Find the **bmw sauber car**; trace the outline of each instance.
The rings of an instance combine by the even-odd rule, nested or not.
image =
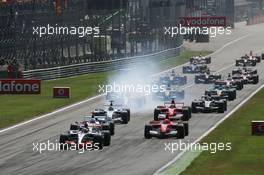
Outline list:
[[[241,81],[245,84],[258,84],[259,80],[259,76],[258,75],[244,74],[236,74],[231,77],[235,80],[237,80]]]
[[[239,74],[254,75],[258,74],[257,73],[257,69],[247,68],[249,67],[244,67],[242,68],[237,68],[232,70],[232,75]]]
[[[177,85],[182,86],[186,84],[187,84],[187,78],[186,76],[182,76],[178,74],[177,75],[173,69],[172,71],[169,75],[163,76],[159,78],[159,84],[166,84]]]
[[[208,96],[202,96],[201,99],[195,100],[192,103],[192,112],[195,113],[215,113],[224,113],[227,108],[227,104],[225,100],[215,100],[212,98]]]
[[[208,71],[208,69],[207,65],[201,65],[191,64],[187,66],[183,66],[183,73],[187,74],[188,73],[204,73]]]
[[[160,114],[164,114],[166,115],[168,119],[173,120],[179,120],[188,121],[191,117],[191,108],[187,106],[184,106],[184,103],[176,103],[173,99],[172,102],[168,103],[165,102],[163,106],[157,106],[154,110],[154,120],[158,121],[159,120],[159,116]]]
[[[205,74],[196,75],[195,78],[195,83],[198,84],[209,84],[213,83],[217,80],[221,79],[221,75],[220,74],[216,74],[204,73]]]
[[[118,108],[118,107],[113,105],[113,102],[110,102],[110,104],[108,108],[104,110],[105,109],[97,109],[92,112],[93,116],[105,116],[109,117],[113,121],[116,123],[127,124],[130,120],[130,110],[128,109]]]
[[[153,137],[162,138],[175,137],[181,139],[183,139],[188,133],[188,131],[185,131],[185,128],[188,129],[188,123],[178,122],[174,122],[168,119],[164,119],[166,120],[150,121],[147,125],[146,123],[145,128],[144,135],[146,139],[150,139]]]
[[[226,86],[214,86],[214,87],[205,91],[205,95],[207,95],[215,99],[223,99],[231,101],[236,99],[236,90],[235,88],[231,88]]]
[[[210,64],[211,62],[211,57],[196,56],[195,57],[191,57],[190,59],[190,63],[193,64],[193,63],[200,64]]]
[[[103,146],[109,146],[111,141],[111,136],[109,131],[102,131],[100,123],[95,123],[95,125],[86,127],[82,126],[78,124],[73,124],[70,126],[70,130],[65,134],[61,134],[60,137],[59,141],[60,145],[60,148],[64,150],[70,148],[68,147],[74,146],[79,149],[82,148],[92,147],[92,148],[96,149],[96,147],[99,149],[103,149]]]

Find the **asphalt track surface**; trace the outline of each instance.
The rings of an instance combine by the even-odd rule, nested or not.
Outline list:
[[[164,143],[173,142],[180,142],[176,139],[157,139],[145,140],[143,136],[144,128],[145,123],[152,119],[153,111],[132,113],[131,120],[128,125],[120,125],[116,126],[116,134],[112,138],[112,142],[110,147],[106,147],[100,151],[87,151],[80,155],[77,151],[47,151],[41,154],[33,150],[32,142],[47,142],[47,139],[54,143],[58,138],[60,133],[66,131],[70,123],[81,120],[83,116],[91,111],[105,102],[104,98],[100,97],[78,106],[45,118],[40,119],[4,132],[0,132],[0,168],[1,174],[17,175],[32,174],[50,175],[51,174],[72,174],[115,175],[119,174],[134,175],[146,175],[153,174],[155,171],[178,155],[181,151],[176,151],[172,154],[164,149]],[[212,70],[219,71],[225,75],[232,70],[235,59],[252,50],[256,52],[264,49],[264,25],[257,25],[250,28],[248,35],[232,43],[214,54],[211,67]],[[264,61],[257,66],[260,77],[260,83],[257,85],[247,85],[242,91],[238,92],[236,100],[228,103],[228,111],[224,114],[195,114],[190,121],[190,135],[183,140],[185,142],[193,142],[216,123],[224,116],[253,92],[264,83],[263,74],[264,76]],[[193,74],[188,77],[188,86],[186,89],[187,98],[185,103],[189,104],[193,99],[198,98],[203,94],[208,85],[197,85],[193,86]],[[181,72],[181,67],[177,67],[175,70]]]

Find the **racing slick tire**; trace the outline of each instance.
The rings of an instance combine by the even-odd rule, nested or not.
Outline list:
[[[220,113],[224,113],[225,111],[225,103],[223,102],[217,102],[218,109],[217,112]]]
[[[108,131],[104,131],[102,132],[104,136],[103,143],[104,146],[110,146],[111,140],[111,133]]]
[[[187,106],[184,106],[183,109],[183,121],[187,121],[192,117],[191,114],[191,108]]]
[[[261,62],[261,57],[260,56],[256,56],[256,62],[259,63]]]
[[[96,143],[96,145],[97,145],[99,150],[103,149],[104,145],[104,141],[101,135],[97,135],[95,136],[94,137],[94,147]]]
[[[256,61],[252,61],[252,65],[251,63],[252,66],[256,66],[257,62]]]
[[[258,84],[259,82],[259,76],[258,75],[251,78],[253,78],[253,84]]]
[[[153,127],[149,125],[145,125],[144,134],[145,139],[151,139],[152,137],[150,133],[150,132],[152,128]]]
[[[130,109],[124,109],[127,111],[128,115],[128,121],[130,121]]]
[[[188,123],[184,123],[184,128],[185,136],[188,136],[189,134],[189,124]]]
[[[198,111],[196,107],[196,103],[192,102],[191,111],[193,113],[198,113]]]
[[[69,140],[69,135],[65,134],[61,134],[59,140],[60,146],[60,150],[64,150],[68,147],[65,145],[64,146],[65,142],[65,141]]]
[[[195,84],[200,84],[199,78],[201,77],[196,75],[195,78]]]
[[[115,134],[115,125],[112,121],[110,124],[110,134],[113,135]]]
[[[262,60],[264,60],[264,52],[261,57],[262,57]]]
[[[122,120],[121,124],[127,124],[128,122],[128,114],[126,113],[121,113],[121,116]]]
[[[244,86],[243,82],[238,82],[237,85],[236,89],[238,90],[242,90],[244,87]]]
[[[211,64],[212,60],[211,62],[211,57],[208,57],[207,60],[207,64]]]
[[[239,60],[236,60],[236,64],[234,65],[239,66]]]
[[[184,139],[185,135],[185,133],[184,126],[177,126],[177,138],[180,139]]]
[[[187,72],[187,70],[185,66],[183,68],[183,74],[186,74]]]
[[[228,95],[228,100],[231,101],[235,100],[236,98],[236,91],[234,90],[235,91],[230,91]]]
[[[160,120],[158,118],[159,114],[161,114],[161,111],[159,109],[155,108],[154,111],[154,120],[156,121]]]

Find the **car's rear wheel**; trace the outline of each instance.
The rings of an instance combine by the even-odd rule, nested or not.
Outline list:
[[[177,138],[182,139],[184,139],[185,135],[185,133],[184,126],[178,126],[177,129]]]
[[[150,133],[150,132],[152,128],[153,127],[149,125],[145,125],[144,136],[146,139],[151,139],[152,137]]]

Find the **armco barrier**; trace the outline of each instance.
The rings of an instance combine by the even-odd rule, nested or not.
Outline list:
[[[84,74],[87,73],[102,72],[111,70],[115,70],[119,69],[124,68],[128,65],[133,65],[137,63],[143,63],[147,61],[161,61],[159,60],[170,58],[179,55],[183,48],[183,45],[180,46],[176,48],[166,50],[152,54],[141,56],[131,57],[118,59],[109,61],[93,62],[89,63],[77,64],[65,66],[51,68],[26,71],[23,72],[23,77],[27,79],[38,79],[45,80],[61,78],[67,77]]]
[[[247,25],[252,25],[257,24],[264,23],[264,15],[259,15],[251,17],[247,20]]]

